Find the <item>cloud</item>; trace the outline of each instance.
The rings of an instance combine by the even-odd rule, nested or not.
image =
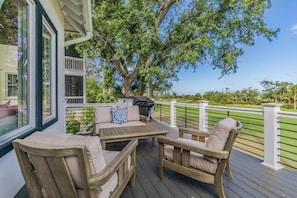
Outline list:
[[[297,35],[297,24],[295,24],[291,27],[291,31],[292,31],[294,35]]]
[[[297,72],[287,72],[286,75],[290,76],[294,76],[297,75]]]

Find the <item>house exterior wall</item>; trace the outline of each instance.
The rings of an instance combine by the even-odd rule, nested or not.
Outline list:
[[[57,68],[58,90],[57,89],[58,99],[57,103],[58,107],[58,121],[49,127],[44,130],[49,131],[64,132],[65,130],[65,93],[64,86],[59,86],[65,84],[64,79],[64,18],[60,8],[58,0],[40,0],[40,2],[47,14],[57,30],[57,60],[58,64]],[[24,184],[23,176],[22,176],[16,156],[14,150],[12,150],[5,155],[0,158],[0,179],[1,183],[0,188],[0,197],[8,197],[6,198],[14,197]]]
[[[18,64],[16,60],[17,60],[17,48],[16,46],[6,45],[0,44],[0,68],[3,68],[1,69],[0,70],[0,104],[3,104],[9,101],[11,101],[11,103],[13,106],[16,102],[17,98],[7,98],[6,95],[5,91],[6,89],[6,75],[7,73],[12,74],[17,74],[17,68]]]

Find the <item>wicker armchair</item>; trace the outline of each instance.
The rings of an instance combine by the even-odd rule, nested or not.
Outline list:
[[[136,163],[136,152],[137,140],[130,141],[121,151],[105,151],[101,149],[99,138],[90,136],[82,136],[66,134],[57,134],[37,132],[23,140],[19,139],[12,142],[15,149],[20,166],[30,197],[53,197],[57,198],[70,197],[93,197],[119,197],[130,180],[131,187],[135,185]]]
[[[179,131],[180,138],[176,139],[165,137],[158,137],[159,147],[159,177],[163,179],[163,171],[164,167],[172,170],[192,178],[196,180],[215,185],[219,197],[225,197],[225,194],[223,186],[223,178],[222,176],[225,170],[230,180],[233,178],[229,162],[230,153],[235,140],[242,127],[241,123],[230,118],[226,118],[216,125],[211,133],[199,131],[192,129],[180,128]],[[184,134],[190,134],[192,138],[190,139],[183,138]],[[222,147],[220,148],[214,148],[216,147]],[[225,137],[218,137],[223,136]]]

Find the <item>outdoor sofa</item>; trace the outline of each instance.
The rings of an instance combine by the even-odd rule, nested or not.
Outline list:
[[[135,105],[133,106],[116,106],[112,107],[100,106],[95,107],[95,114],[93,124],[94,128],[93,131],[93,135],[99,135],[99,130],[103,128],[128,127],[126,126],[142,126],[146,125],[148,121],[148,117],[139,114],[139,106]]]

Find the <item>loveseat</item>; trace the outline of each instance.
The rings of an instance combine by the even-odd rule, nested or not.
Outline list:
[[[134,105],[136,106],[119,106],[113,107],[99,106],[95,107],[95,114],[93,124],[94,128],[93,133],[93,135],[99,135],[99,129],[102,128],[111,128],[118,127],[133,126],[137,126],[146,125],[148,121],[148,117],[139,114],[139,106]]]

